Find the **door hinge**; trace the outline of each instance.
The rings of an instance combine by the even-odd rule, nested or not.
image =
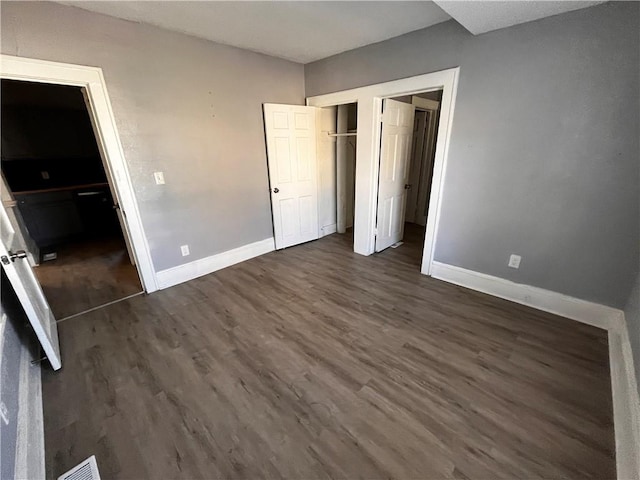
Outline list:
[[[125,217],[126,219],[126,214],[124,210],[121,208],[119,204],[115,204],[111,207],[115,210],[118,211],[120,211],[124,218]]]
[[[374,227],[374,235],[376,235],[377,237],[378,233],[378,228],[376,227]]]
[[[31,365],[37,365],[43,362],[48,359],[47,356],[43,356],[43,357],[32,360],[30,361]]]

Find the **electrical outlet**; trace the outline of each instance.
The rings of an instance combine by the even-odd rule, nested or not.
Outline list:
[[[50,179],[50,176],[48,171],[41,171],[41,177],[46,180]]]
[[[182,244],[181,249],[182,256],[188,256],[190,253],[189,246],[187,245],[183,245]]]
[[[163,172],[154,172],[154,178],[157,185],[160,185],[165,184],[165,180],[164,177]]]
[[[520,265],[521,260],[521,256],[513,254],[512,254],[509,259],[508,266],[515,269],[518,269]]]

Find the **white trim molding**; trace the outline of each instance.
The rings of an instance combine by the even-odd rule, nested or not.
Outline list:
[[[96,126],[96,138],[105,154],[105,167],[109,176],[113,179],[115,195],[122,211],[126,212],[125,221],[141,281],[147,294],[157,290],[156,276],[147,239],[143,227],[131,179],[118,133],[104,77],[101,68],[54,62],[1,54],[0,59],[0,77],[8,79],[82,87],[86,91],[91,107],[90,111]]]
[[[423,274],[430,275],[437,238],[446,169],[460,67],[343,91],[315,96],[307,98],[306,105],[318,107],[327,107],[352,103],[358,103],[358,147],[356,153],[356,175],[354,217],[354,252],[364,255],[372,255],[375,251],[375,236],[377,207],[382,108],[382,99],[443,89],[440,107],[440,120],[437,135],[436,147],[421,270]]]
[[[337,232],[337,225],[335,222],[334,224],[322,226],[320,229],[320,238]]]
[[[626,479],[640,479],[640,400],[627,324],[623,322],[618,329],[610,330],[608,339],[614,419],[617,478],[621,480]]]
[[[249,244],[211,256],[157,272],[157,283],[159,289],[164,289],[211,273],[264,254],[271,252],[275,250],[274,238],[273,237]]]
[[[493,276],[442,263],[433,261],[432,276],[441,280],[505,299],[537,309],[582,322],[603,329],[619,328],[623,320],[623,311],[614,308],[586,301],[540,288],[514,282]]]
[[[640,479],[640,401],[627,325],[623,310],[586,301],[540,288],[514,282],[497,277],[434,261],[432,271],[432,277],[491,295],[607,330],[608,336],[610,369],[613,404],[616,456],[617,478],[621,480]]]
[[[415,95],[411,97],[412,101],[411,103],[418,108],[426,110],[436,111],[439,110],[440,102],[432,100],[419,97]]]

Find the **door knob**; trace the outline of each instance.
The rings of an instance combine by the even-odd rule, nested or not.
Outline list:
[[[279,191],[279,190],[277,187],[273,189],[274,194],[275,193],[278,193]]]
[[[407,190],[411,189],[411,184],[405,184],[405,187],[403,187]]]
[[[6,256],[2,256],[1,259],[3,264],[8,265],[10,259],[12,263],[13,261],[14,263],[17,258],[25,258],[27,257],[27,253],[23,250],[19,250],[14,253],[15,252],[8,251],[8,257]]]

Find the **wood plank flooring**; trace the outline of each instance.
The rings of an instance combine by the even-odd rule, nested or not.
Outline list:
[[[335,234],[320,240],[263,256],[152,295],[136,297],[59,324],[64,369],[42,373],[48,477],[53,478],[95,453],[103,479],[287,478],[296,479],[355,478],[380,479],[615,478],[613,423],[606,332],[601,330],[422,276],[419,272],[419,245],[407,244],[367,258],[350,252],[349,237]]]
[[[44,262],[34,269],[55,317],[61,319],[143,291],[135,266],[130,263],[124,240],[119,237],[80,241],[59,247],[57,251],[58,256],[56,260]]]

